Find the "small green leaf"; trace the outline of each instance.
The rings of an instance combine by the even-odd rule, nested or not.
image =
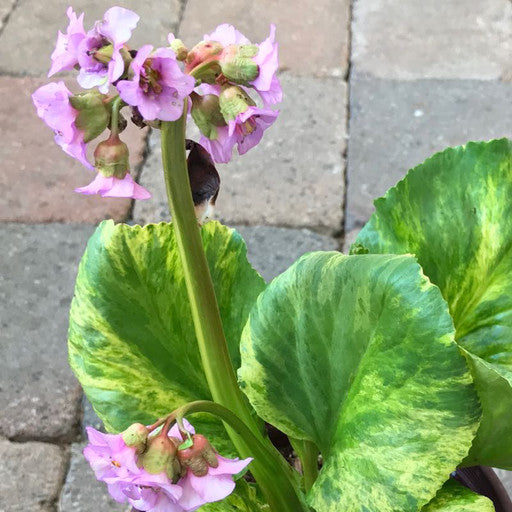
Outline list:
[[[80,266],[70,316],[69,341],[69,357],[71,365],[96,411],[110,431],[120,432],[133,422],[151,423],[184,403],[199,399],[211,399],[198,351],[185,283],[172,225],[164,223],[142,227],[108,222],[101,223],[89,242]],[[232,361],[235,368],[240,365],[239,342],[242,328],[252,306],[265,283],[247,261],[245,244],[238,233],[212,221],[202,228],[202,237],[217,296]],[[221,424],[210,416],[197,415],[193,420],[197,430],[209,436],[214,446],[222,453],[228,445],[223,444],[226,435]]]
[[[427,505],[421,509],[421,512],[496,512],[491,500],[483,496],[477,494],[450,478],[439,491],[434,499]]]
[[[467,454],[478,425],[479,408],[469,371],[454,341],[453,323],[438,288],[430,283],[413,257],[382,255],[345,256],[338,253],[312,253],[302,258],[269,285],[258,299],[242,335],[242,365],[239,372],[242,387],[260,416],[294,438],[311,440],[322,450],[324,465],[310,495],[310,504],[319,512],[417,510],[431,499],[450,473]]]
[[[376,211],[357,238],[355,248],[359,253],[364,246],[371,253],[413,253],[433,283],[439,286],[448,304],[455,324],[457,341],[469,354],[483,408],[483,421],[467,463],[502,467],[512,470],[512,422],[509,417],[512,406],[512,313],[512,185],[512,143],[503,139],[489,142],[469,143],[465,146],[448,149],[435,155],[409,172],[406,177],[375,202]]]

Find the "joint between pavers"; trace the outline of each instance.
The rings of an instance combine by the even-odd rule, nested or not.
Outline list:
[[[348,29],[348,58],[346,74],[344,78],[346,85],[345,128],[346,142],[343,154],[343,160],[344,164],[342,180],[343,180],[342,215],[342,225],[340,231],[339,241],[341,250],[344,248],[347,231],[347,199],[349,186],[348,179],[349,152],[350,136],[351,110],[351,103],[350,99],[351,93],[351,81],[353,68],[352,63],[353,22],[354,10],[354,2],[358,0],[352,0],[349,4]]]
[[[0,38],[11,16],[18,6],[21,0],[15,0],[12,5],[10,9],[7,13],[0,21]]]
[[[144,140],[144,147],[142,151],[141,160],[136,166],[132,173],[134,180],[138,183],[143,171],[145,165],[151,153],[150,141],[151,127],[146,133]],[[130,206],[126,214],[125,221],[133,221],[133,216],[135,204],[136,199],[132,199]]]
[[[188,0],[179,0],[180,6],[180,10],[178,16],[178,20],[176,28],[176,34],[180,35],[180,31],[185,12]]]

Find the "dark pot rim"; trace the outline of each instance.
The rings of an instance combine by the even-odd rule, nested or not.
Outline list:
[[[455,471],[453,477],[462,484],[477,493],[487,497],[493,501],[496,512],[512,512],[512,502],[504,486],[492,468],[481,466],[474,466],[472,467],[460,468]]]

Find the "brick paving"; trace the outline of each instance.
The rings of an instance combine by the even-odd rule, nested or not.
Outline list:
[[[471,139],[510,136],[512,81],[512,4],[507,0],[408,0],[298,0],[294,2],[279,0],[207,2],[203,0],[133,0],[117,3],[135,10],[142,16],[132,44],[163,42],[168,31],[175,31],[188,45],[221,22],[231,22],[255,42],[267,37],[270,22],[275,22],[280,46],[280,71],[285,97],[277,124],[266,134],[261,145],[243,158],[219,167],[223,181],[218,203],[218,219],[238,227],[248,244],[249,258],[266,279],[271,279],[305,251],[337,249],[345,240],[345,249],[372,212],[371,201],[433,151]],[[29,94],[44,81],[57,30],[66,28],[65,1],[5,0],[0,3],[0,118],[3,137],[0,147],[0,236],[3,242],[0,257],[0,411],[0,512],[28,511],[65,512],[126,510],[109,499],[81,457],[84,424],[100,425],[67,365],[66,340],[67,316],[77,265],[93,226],[103,217],[140,223],[168,219],[159,158],[158,135],[132,128],[126,135],[132,150],[132,165],[139,180],[153,191],[154,199],[132,205],[131,201],[90,198],[74,194],[71,190],[88,182],[90,174],[53,144],[51,132],[36,118]],[[71,2],[78,11],[86,9],[86,25],[111,6],[103,0]],[[510,473],[499,473],[506,482]]]

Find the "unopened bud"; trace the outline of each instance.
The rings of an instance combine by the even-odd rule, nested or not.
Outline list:
[[[221,43],[213,41],[202,41],[189,51],[185,61],[185,72],[190,74],[197,79],[207,83],[215,83],[215,79],[221,72],[218,61],[223,49]]]
[[[166,435],[159,435],[148,439],[146,451],[139,457],[138,462],[149,474],[157,474],[166,472],[171,480],[176,479],[176,470],[177,466],[175,462],[177,449],[173,441]],[[179,467],[178,472],[179,475]]]
[[[124,178],[129,170],[129,151],[127,145],[121,141],[117,135],[113,135],[108,139],[99,143],[94,153],[95,163],[96,168],[104,177],[111,177]]]
[[[170,47],[174,52],[176,55],[176,59],[179,61],[183,61],[187,58],[188,54],[188,50],[184,44],[180,39],[174,39],[170,41]]]
[[[144,453],[148,436],[148,432],[147,428],[143,425],[139,423],[134,423],[124,431],[121,435],[123,440],[127,446],[134,447],[136,448],[136,453],[139,454]]]
[[[101,134],[107,127],[109,119],[109,113],[104,101],[105,96],[97,91],[91,91],[86,93],[74,95],[69,98],[70,104],[78,113],[75,123],[76,127],[83,133],[84,142],[89,142]]]
[[[207,137],[212,139],[216,138],[216,127],[221,126],[225,126],[226,122],[220,110],[219,102],[219,98],[216,94],[199,95],[194,93],[191,95],[192,99],[192,104],[191,115],[201,132]]]
[[[178,450],[178,458],[183,468],[189,469],[196,476],[205,476],[208,472],[208,467],[218,467],[218,461],[216,452],[205,437],[199,434],[193,434],[192,439],[193,443],[192,447],[182,450]]]
[[[242,88],[233,85],[223,88],[219,97],[219,104],[220,110],[223,116],[227,121],[234,120],[240,114],[244,112],[251,106],[255,106],[255,103]]]
[[[240,84],[247,85],[258,77],[259,71],[259,67],[253,59],[259,51],[257,45],[229,45],[224,49],[220,58],[220,65],[223,75],[230,81]]]

